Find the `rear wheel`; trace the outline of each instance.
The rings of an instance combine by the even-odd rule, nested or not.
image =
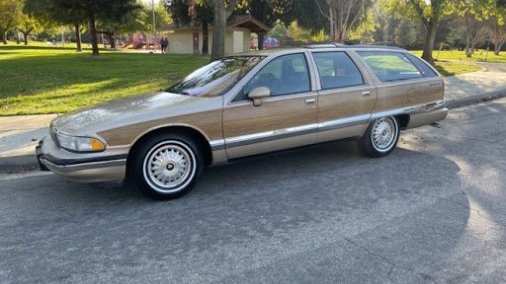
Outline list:
[[[170,199],[179,197],[189,192],[193,186],[197,177],[201,171],[203,163],[202,156],[199,149],[192,139],[182,134],[160,134],[147,139],[133,154],[129,172],[129,177],[136,187],[141,190],[144,194],[156,199]]]
[[[358,141],[359,148],[360,148],[362,153],[370,157],[383,157],[391,153],[395,148],[399,138],[399,125],[396,118],[390,116],[377,119],[370,124],[365,133]]]

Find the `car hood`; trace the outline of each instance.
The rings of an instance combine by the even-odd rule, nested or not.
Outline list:
[[[212,98],[200,97],[194,97],[165,92],[156,92],[158,93],[129,97],[112,101],[92,107],[84,109],[57,117],[51,124],[51,127],[63,132],[74,135],[80,135],[91,134],[106,130],[151,120],[184,114],[200,108],[193,104],[203,103]]]

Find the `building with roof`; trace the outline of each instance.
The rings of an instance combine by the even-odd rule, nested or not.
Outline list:
[[[250,42],[252,33],[268,32],[270,28],[250,15],[244,15],[242,16],[235,16],[228,21],[226,34],[225,37],[225,55],[229,55],[249,51],[250,49]],[[203,38],[204,36],[200,25],[182,25],[178,26],[174,24],[169,26],[169,33],[167,34],[169,41],[168,53],[183,54],[202,54]],[[209,50],[210,54],[212,50],[213,26],[209,26],[208,34]]]

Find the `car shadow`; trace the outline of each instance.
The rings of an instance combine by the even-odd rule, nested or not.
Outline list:
[[[263,256],[269,255],[258,269],[251,272],[257,277],[289,272],[292,262],[284,260],[274,267],[262,266],[284,253],[270,251],[270,244],[281,242],[287,247],[304,247],[301,251],[295,250],[291,258],[311,269],[318,268],[309,260],[323,258],[331,261],[334,273],[343,273],[363,270],[366,278],[367,267],[377,260],[377,254],[391,262],[389,276],[404,273],[407,268],[429,279],[443,270],[465,231],[470,212],[467,197],[460,189],[459,166],[446,158],[400,148],[386,158],[371,159],[360,156],[354,142],[344,141],[250,158],[227,165],[207,169],[192,192],[183,198],[166,202],[154,202],[141,196],[136,190],[119,183],[104,183],[89,185],[81,185],[61,180],[62,186],[56,189],[43,184],[39,184],[33,203],[28,210],[37,216],[44,213],[45,218],[55,218],[50,226],[57,228],[54,233],[65,234],[69,242],[95,232],[107,231],[107,235],[88,238],[86,243],[71,243],[80,256],[64,251],[57,257],[78,262],[78,258],[106,259],[127,254],[130,259],[145,259],[149,253],[148,262],[163,262],[173,269],[191,266],[183,274],[196,272],[212,275],[207,266],[198,266],[210,254],[217,254],[225,248],[233,253],[226,259],[222,259],[220,265],[229,265],[232,272],[239,273],[231,281],[241,281],[242,273],[233,267],[247,267]],[[37,242],[41,225],[35,220],[29,220],[13,231],[31,227],[31,231],[24,235],[24,242]],[[143,249],[127,250],[141,239],[148,240]],[[105,248],[92,252],[85,251],[88,246]],[[364,250],[372,256],[359,258],[353,256],[364,254]],[[53,256],[39,260],[43,263],[52,261]],[[70,224],[74,231],[65,231]],[[46,241],[45,246],[52,247],[51,242]],[[53,182],[58,177],[49,177]],[[305,242],[308,236],[312,242]]]

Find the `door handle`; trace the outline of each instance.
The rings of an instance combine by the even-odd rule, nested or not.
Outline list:
[[[368,96],[372,93],[369,91],[363,91],[362,94],[364,96]]]
[[[305,100],[305,103],[309,105],[315,104],[316,100],[315,98],[309,98]]]

